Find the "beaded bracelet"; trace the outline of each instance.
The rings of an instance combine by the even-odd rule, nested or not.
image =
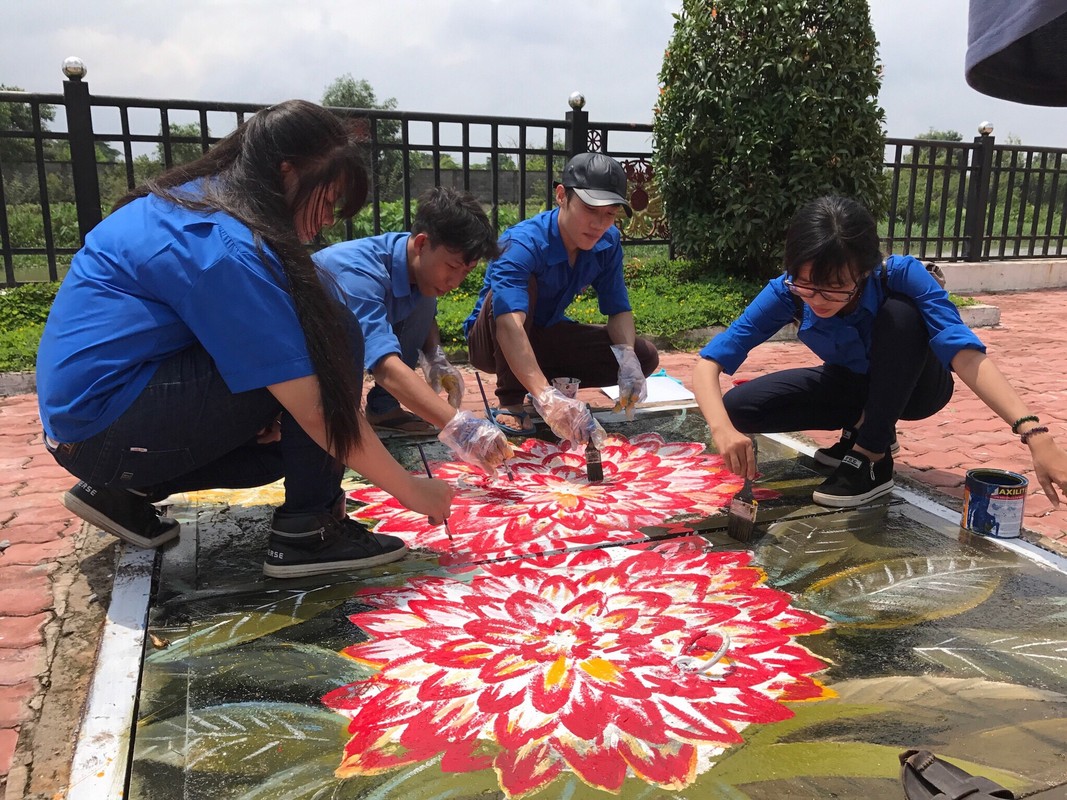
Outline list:
[[[1050,429],[1046,426],[1038,426],[1040,427],[1035,427],[1029,430],[1020,436],[1022,443],[1028,445],[1031,437],[1037,434],[1048,433]]]
[[[1028,415],[1020,418],[1011,425],[1011,432],[1014,434],[1018,434],[1018,427],[1025,422],[1031,421],[1036,423],[1040,421],[1037,415]]]

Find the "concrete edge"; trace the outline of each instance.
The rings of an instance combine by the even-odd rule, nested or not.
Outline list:
[[[108,800],[124,798],[131,739],[140,684],[142,662],[156,555],[156,551],[131,548],[127,546],[120,557],[116,569],[112,595],[96,661],[96,667],[84,716],[77,739],[66,800]]]

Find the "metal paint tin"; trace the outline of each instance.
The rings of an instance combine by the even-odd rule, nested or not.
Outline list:
[[[1028,485],[1028,479],[1019,474],[1003,470],[982,468],[970,470],[966,473],[964,503],[961,526],[975,533],[996,538],[1019,538],[1022,525],[1024,504]]]

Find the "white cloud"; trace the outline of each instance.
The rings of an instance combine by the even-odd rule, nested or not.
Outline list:
[[[583,91],[593,120],[649,122],[657,93],[657,75],[681,0],[346,0],[183,0],[177,4],[137,0],[9,0],[0,4],[0,82],[39,92],[60,93],[63,58],[77,54],[88,64],[91,91],[104,95],[271,103],[291,96],[318,100],[327,84],[345,72],[369,81],[380,98],[396,97],[402,110],[561,118],[571,91]],[[1067,110],[1031,107],[990,99],[968,88],[963,75],[968,0],[870,0],[885,76],[881,97],[890,136],[909,137],[930,129],[956,129],[969,139],[982,119],[993,120],[999,137],[1014,132],[1027,144],[1063,146]]]

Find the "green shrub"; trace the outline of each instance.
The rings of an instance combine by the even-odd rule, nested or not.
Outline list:
[[[36,355],[44,325],[43,323],[26,326],[11,330],[7,329],[0,330],[0,372],[17,372],[34,370],[36,363]]]
[[[15,331],[28,325],[41,324],[45,322],[60,283],[28,283],[13,288],[0,290],[0,331]]]
[[[656,180],[663,197],[674,246],[705,269],[716,267],[736,275],[767,279],[777,271],[788,220],[803,202],[824,194],[846,194],[867,205],[877,219],[883,214],[883,114],[876,101],[880,82],[875,39],[870,22],[867,0],[776,0],[683,0],[660,74],[662,89],[654,119]]]

